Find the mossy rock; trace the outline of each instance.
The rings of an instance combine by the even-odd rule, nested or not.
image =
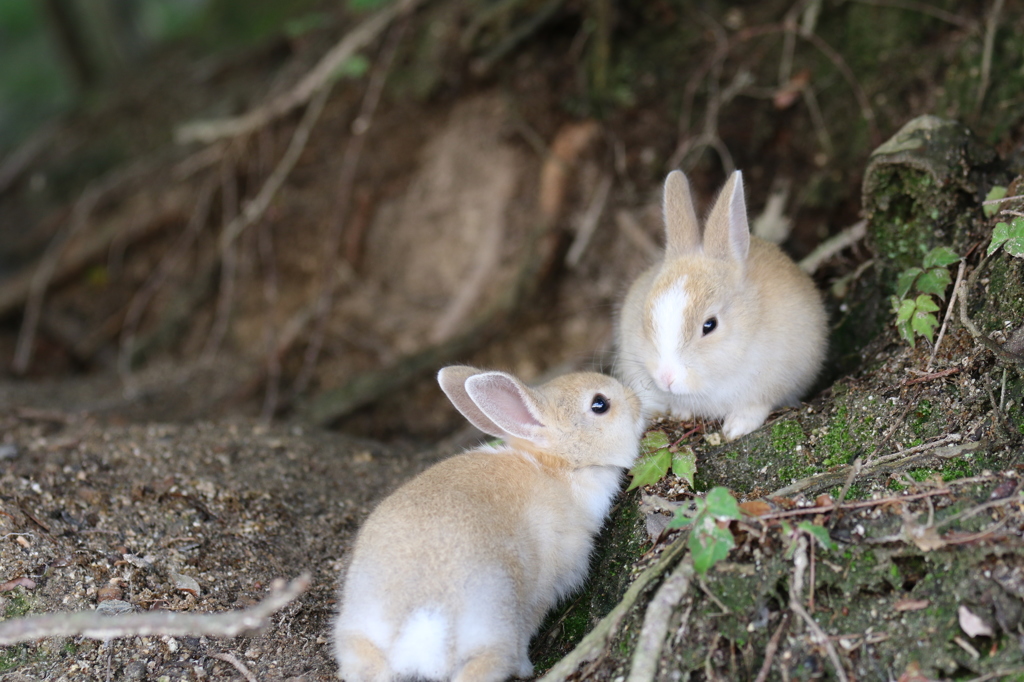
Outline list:
[[[913,119],[871,154],[862,185],[863,206],[867,214],[871,244],[891,274],[919,264],[929,249],[942,245],[962,250],[964,238],[972,222],[980,216],[980,192],[984,175],[998,170],[995,151],[978,141],[970,130],[961,123],[928,115]]]

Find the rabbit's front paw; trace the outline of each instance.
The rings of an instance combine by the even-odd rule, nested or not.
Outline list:
[[[770,412],[771,405],[756,405],[741,408],[727,415],[723,425],[723,435],[728,442],[752,432],[762,425]]]

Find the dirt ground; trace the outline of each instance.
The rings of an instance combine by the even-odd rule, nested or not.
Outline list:
[[[192,637],[141,637],[103,643],[75,638],[54,638],[35,645],[5,647],[1,658],[4,680],[68,680],[145,679],[190,680],[238,678],[237,670],[212,655],[231,652],[259,679],[332,680],[334,664],[326,643],[342,558],[371,502],[398,482],[430,463],[430,458],[312,428],[267,426],[245,419],[179,424],[120,424],[86,415],[30,408],[6,395],[2,406],[3,455],[0,561],[6,581],[16,576],[31,580],[31,590],[20,587],[0,595],[4,617],[91,609],[111,598],[131,604],[134,610],[215,611],[244,608],[264,598],[272,580],[312,573],[311,589],[277,616],[265,633],[226,641]]]

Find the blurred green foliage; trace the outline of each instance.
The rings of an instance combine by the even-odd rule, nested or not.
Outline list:
[[[355,10],[373,9],[389,0],[209,0],[71,0],[88,50],[101,65],[112,44],[120,44],[120,53],[129,55],[125,66],[133,68],[146,63],[146,57],[166,44],[177,44],[201,55],[247,48],[276,35],[295,37],[328,24],[332,11],[343,5]],[[41,124],[75,106],[81,99],[68,63],[59,47],[44,4],[38,0],[0,0],[0,155],[18,146]],[[128,13],[129,20],[124,27],[115,27],[124,35],[110,35],[114,28],[104,17],[113,13]]]
[[[65,80],[58,57],[47,34],[40,3],[36,0],[3,0],[0,4],[0,151],[8,149],[40,123],[68,107],[72,101],[72,91]]]

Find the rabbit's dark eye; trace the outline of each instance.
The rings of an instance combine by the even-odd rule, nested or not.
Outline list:
[[[602,414],[608,411],[610,407],[610,399],[601,394],[595,394],[592,400],[591,411],[597,414]]]
[[[718,323],[716,317],[711,317],[703,323],[702,330],[702,335],[707,335],[716,329]]]

